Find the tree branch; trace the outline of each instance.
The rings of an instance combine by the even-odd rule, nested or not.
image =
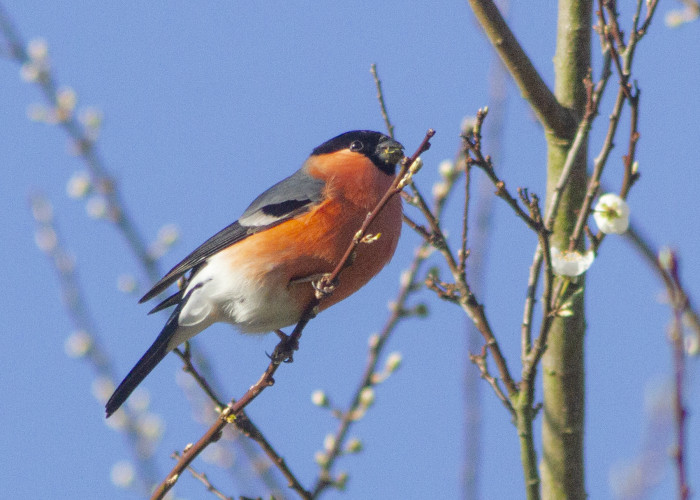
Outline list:
[[[492,0],[469,0],[470,5],[477,19],[519,88],[523,96],[530,104],[539,120],[546,130],[558,137],[569,138],[571,131],[575,126],[575,119],[571,112],[560,104],[552,92],[541,77],[517,40]]]
[[[624,234],[625,237],[643,257],[651,269],[656,273],[663,283],[667,290],[673,290],[675,287],[675,292],[682,300],[685,305],[684,314],[684,318],[689,327],[693,330],[700,345],[700,315],[695,308],[691,299],[687,292],[680,284],[674,285],[672,278],[664,267],[659,264],[658,257],[659,250],[637,229],[635,224],[631,221],[627,231]]]
[[[380,110],[386,126],[389,137],[394,138],[394,127],[389,118],[388,113],[383,94],[381,81],[379,78],[376,67],[376,64],[372,63],[370,70],[377,90],[377,98],[380,106]]]
[[[687,301],[680,278],[678,259],[674,251],[667,250],[658,256],[660,266],[670,279],[667,283],[667,290],[672,311],[672,319],[670,331],[670,337],[673,353],[674,379],[674,405],[676,440],[676,446],[673,452],[677,472],[678,496],[679,500],[687,500],[690,495],[690,489],[687,480],[686,428],[687,412],[684,401],[685,367],[685,341],[683,333],[683,316],[687,306]]]
[[[192,467],[188,465],[187,469],[191,474],[191,475],[202,483],[208,492],[210,492],[214,495],[221,500],[233,500],[233,497],[227,496],[224,494],[212,484],[205,473],[201,473],[196,470]],[[175,451],[172,455],[173,458],[178,459],[180,458],[180,454]]]
[[[156,282],[161,275],[156,260],[149,254],[147,246],[134,221],[129,215],[123,202],[115,180],[111,177],[97,150],[94,139],[88,134],[75,116],[72,108],[68,109],[59,99],[58,86],[48,65],[41,65],[31,59],[25,48],[24,42],[0,3],[0,30],[7,40],[12,55],[16,62],[23,65],[36,65],[36,78],[33,80],[41,90],[46,100],[55,112],[58,124],[62,126],[77,149],[79,157],[85,164],[90,177],[91,183],[107,203],[107,219],[115,225],[124,238],[151,281]]]
[[[312,489],[311,498],[317,498],[325,489],[334,484],[331,474],[331,470],[337,459],[341,456],[344,444],[351,426],[358,420],[358,415],[362,413],[362,396],[365,390],[372,387],[376,384],[374,380],[381,353],[389,338],[402,318],[407,317],[405,306],[408,298],[416,289],[416,278],[419,268],[428,256],[427,248],[429,244],[424,241],[415,252],[413,260],[406,271],[402,274],[401,283],[397,297],[393,304],[390,315],[381,331],[377,335],[370,345],[368,359],[364,370],[347,410],[341,413],[338,428],[334,435],[333,446],[325,454],[319,475]]]
[[[445,236],[440,226],[438,216],[432,211],[416,186],[412,185],[413,194],[412,204],[418,208],[427,221],[429,228],[429,241],[444,257],[455,284],[446,286],[430,275],[426,281],[427,286],[437,292],[439,297],[459,304],[481,334],[498,370],[498,372],[506,387],[509,397],[514,397],[518,391],[517,386],[511,375],[505,358],[502,353],[486,316],[483,305],[479,303],[475,295],[467,283],[465,271],[459,264],[459,262],[450,249]]]
[[[35,239],[40,249],[45,253],[57,275],[65,307],[76,332],[72,334],[69,344],[74,346],[73,355],[84,359],[92,367],[97,379],[106,382],[109,391],[113,390],[117,378],[110,358],[104,349],[96,327],[90,313],[88,302],[78,280],[74,259],[67,251],[62,241],[60,233],[55,223],[51,203],[41,194],[36,193],[30,197],[31,210],[37,225]],[[158,468],[153,458],[139,451],[150,444],[149,437],[142,432],[139,423],[142,413],[124,405],[118,421],[120,430],[127,441],[135,461],[140,493],[148,492],[159,476]],[[102,403],[107,399],[109,392],[101,391]]]

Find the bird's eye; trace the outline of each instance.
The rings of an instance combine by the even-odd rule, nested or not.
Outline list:
[[[352,151],[360,151],[362,150],[364,146],[362,142],[358,140],[351,142],[349,149]]]

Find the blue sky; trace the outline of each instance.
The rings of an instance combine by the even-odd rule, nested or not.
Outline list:
[[[437,165],[458,151],[460,122],[489,102],[490,49],[464,2],[349,2],[320,6],[311,2],[210,3],[170,2],[167,8],[149,3],[42,2],[29,0],[5,6],[25,39],[45,38],[57,80],[77,93],[79,110],[94,105],[105,117],[97,147],[142,235],[151,242],[165,224],[176,224],[181,238],[158,264],[165,271],[212,234],[235,220],[257,194],[297,169],[313,147],[345,130],[364,128],[384,130],[369,66],[377,63],[397,138],[412,152],[428,127],[438,130],[417,182],[427,193],[438,178]],[[110,483],[112,465],[131,456],[122,434],[105,425],[102,405],[91,393],[95,377],[89,365],[65,355],[64,342],[73,331],[52,266],[36,246],[28,197],[39,190],[51,200],[62,240],[76,261],[79,280],[102,344],[122,377],[154,339],[164,320],[117,287],[119,276],[135,276],[143,293],[149,282],[113,226],[86,216],[86,202],[66,196],[68,179],[84,169],[59,128],[27,120],[27,108],[43,99],[37,88],[21,80],[16,63],[0,58],[0,160],[7,175],[0,184],[0,228],[6,236],[0,250],[6,287],[0,310],[6,326],[3,333],[0,432],[4,447],[0,488],[18,498],[94,498],[96,490],[115,500],[136,497]],[[463,373],[466,361],[465,317],[424,291],[411,300],[429,304],[430,318],[403,321],[386,350],[402,352],[403,366],[377,389],[375,406],[350,432],[364,442],[363,454],[342,458],[336,469],[351,474],[346,495],[329,490],[325,498],[458,498],[463,444]],[[588,275],[586,483],[591,498],[612,498],[610,476],[639,455],[649,441],[668,447],[671,433],[662,416],[671,368],[666,332],[671,313],[661,299],[663,288],[636,253],[619,237],[608,237]],[[629,196],[633,220],[654,242],[678,249],[687,290],[700,301],[700,234],[697,217],[699,99],[695,95],[700,72],[698,23],[669,30],[662,17],[677,4],[663,3],[651,31],[638,48],[634,73],[642,92],[638,156],[641,178]],[[308,487],[318,472],[313,457],[337,422],[310,402],[310,392],[322,387],[340,405],[347,404],[365,364],[367,337],[381,327],[418,239],[406,228],[393,262],[361,292],[319,316],[307,327],[294,363],[280,368],[275,385],[250,406],[249,414]],[[519,327],[528,268],[537,241],[502,202],[495,200],[482,301],[514,372],[518,373]],[[481,384],[482,448],[480,456],[480,499],[523,498],[516,431],[488,386]],[[544,195],[545,146],[540,127],[510,82],[497,167],[509,184]],[[176,379],[181,362],[172,354],[146,379],[151,412],[166,423],[155,457],[162,475],[172,466],[170,453],[199,438],[204,430]],[[197,346],[209,356],[226,398],[240,396],[261,374],[277,337],[232,336],[230,327],[218,325],[197,338]],[[555,12],[551,1],[511,5],[513,29],[547,82],[551,83]],[[688,384],[691,487],[700,488],[697,361],[690,360]],[[259,484],[199,459],[195,464],[229,495],[265,495]],[[648,498],[668,498],[675,492],[674,471],[662,453],[660,482]],[[623,132],[604,179],[619,187],[625,148]],[[598,153],[612,99],[609,91],[592,135],[590,158]],[[203,486],[187,475],[175,487],[179,498],[206,498]],[[458,235],[459,203],[453,203],[446,224]],[[600,50],[595,45],[594,66],[599,68]],[[622,10],[626,27],[632,13]]]

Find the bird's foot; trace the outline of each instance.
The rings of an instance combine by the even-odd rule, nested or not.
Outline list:
[[[334,292],[338,285],[338,281],[337,278],[332,281],[329,280],[330,274],[324,274],[321,278],[311,283],[315,291],[315,295],[318,300],[322,300]]]
[[[280,339],[280,341],[275,348],[270,358],[273,363],[279,364],[283,362],[285,363],[289,363],[293,362],[293,352],[299,349],[299,345],[298,338],[286,334],[280,330],[275,330],[275,332]]]

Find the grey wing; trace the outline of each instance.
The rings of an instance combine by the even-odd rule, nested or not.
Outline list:
[[[217,252],[255,233],[283,222],[309,210],[323,199],[325,182],[307,174],[304,167],[291,176],[274,185],[256,198],[244,212],[239,220],[228,226],[210,238],[174,267],[162,278],[139,300],[140,304],[158,295],[190,270],[196,268]],[[176,293],[154,308],[151,313],[174,305],[179,302],[180,294]]]

